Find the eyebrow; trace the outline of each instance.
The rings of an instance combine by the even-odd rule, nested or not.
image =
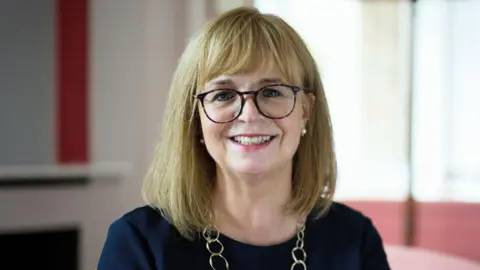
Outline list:
[[[211,84],[216,85],[222,85],[233,84],[233,81],[230,79],[218,79],[220,80],[216,80],[212,82],[211,83]]]
[[[279,78],[264,78],[262,79],[257,82],[258,84],[271,83],[279,83],[283,82],[283,80]]]
[[[264,78],[254,83],[256,84],[275,83],[279,83],[283,82],[283,80],[279,78]],[[221,79],[211,82],[211,84],[216,85],[223,85],[234,84],[233,80],[231,79]]]

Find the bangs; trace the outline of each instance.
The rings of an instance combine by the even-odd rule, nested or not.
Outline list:
[[[200,59],[198,68],[199,72],[198,85],[197,91],[201,91],[206,83],[218,76],[223,75],[231,75],[252,72],[263,68],[266,72],[274,70],[281,73],[284,79],[289,83],[296,83],[301,82],[304,75],[303,67],[299,56],[297,55],[298,49],[293,46],[297,43],[289,27],[281,21],[276,21],[275,17],[262,17],[255,13],[239,17],[234,16],[226,17],[218,21],[210,27],[203,38],[203,47],[204,57]]]

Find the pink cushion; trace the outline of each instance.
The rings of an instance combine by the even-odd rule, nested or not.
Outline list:
[[[480,270],[480,264],[469,260],[458,257],[429,250],[411,247],[387,245],[386,250],[389,262],[392,270],[423,270],[427,269],[444,270]]]

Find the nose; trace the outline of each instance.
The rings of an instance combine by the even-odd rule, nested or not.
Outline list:
[[[262,117],[255,104],[253,95],[245,95],[245,102],[242,110],[240,115],[238,119],[243,121],[248,122],[258,119]]]

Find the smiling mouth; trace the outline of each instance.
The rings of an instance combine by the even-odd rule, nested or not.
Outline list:
[[[257,145],[265,143],[270,141],[274,139],[276,137],[274,136],[233,136],[235,137],[231,137],[230,140],[243,145]]]

